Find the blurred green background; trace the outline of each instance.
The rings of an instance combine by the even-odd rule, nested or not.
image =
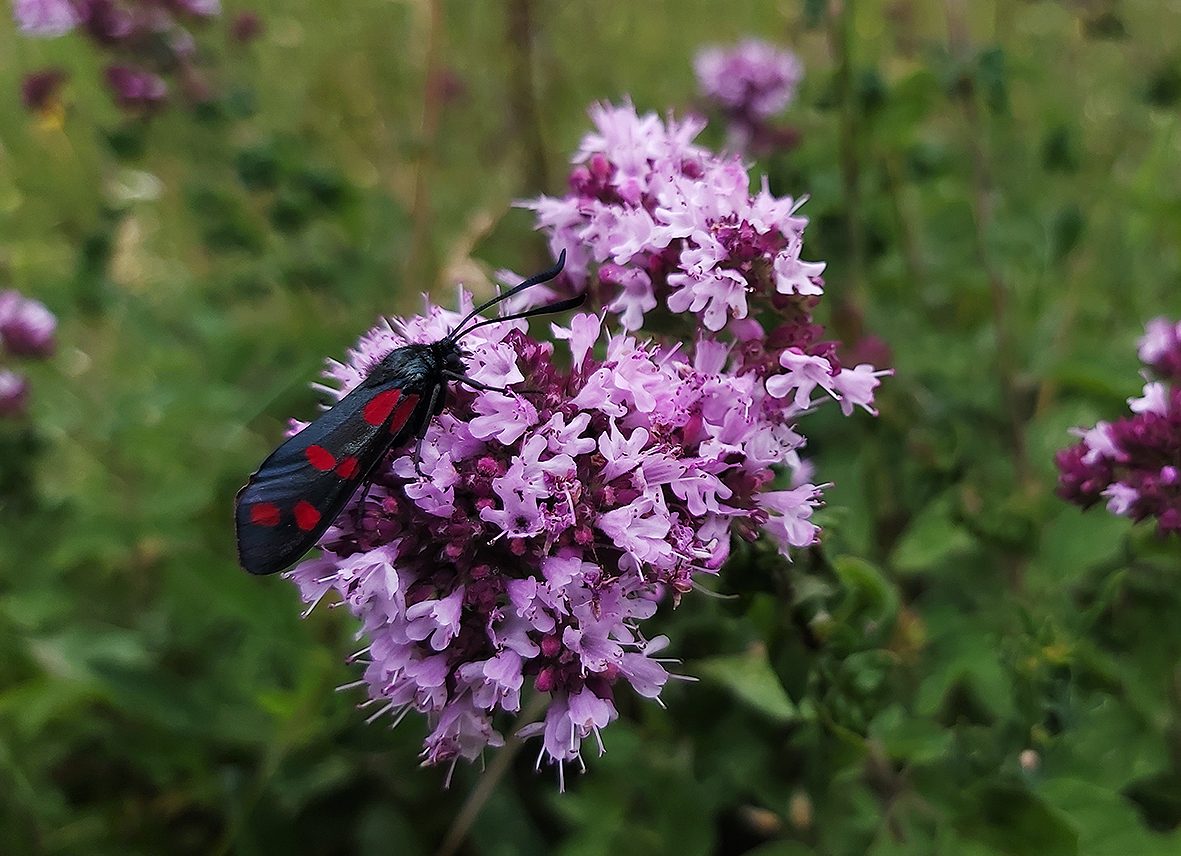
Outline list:
[[[62,319],[56,358],[29,368],[34,396],[28,421],[0,423],[0,852],[15,854],[624,854],[1161,856],[1181,853],[1181,546],[1098,510],[1085,515],[1054,498],[1052,456],[1072,427],[1120,415],[1140,386],[1134,342],[1149,317],[1181,314],[1181,3],[1158,0],[856,0],[694,0],[320,1],[225,2],[261,14],[266,34],[247,48],[231,46],[220,21],[199,34],[219,95],[213,103],[140,122],[122,119],[99,86],[99,61],[78,37],[31,42],[0,20],[0,282],[46,302]],[[632,96],[643,110],[694,106],[693,53],[749,34],[793,47],[808,67],[801,95],[786,117],[803,143],[756,165],[777,192],[811,196],[805,258],[828,260],[826,319],[838,337],[874,332],[890,343],[897,375],[883,386],[880,420],[819,414],[806,423],[819,480],[831,482],[823,545],[789,566],[744,547],[721,582],[733,601],[691,596],[659,619],[697,683],[670,686],[666,709],[625,697],[602,756],[560,796],[550,771],[533,772],[533,751],[489,756],[489,771],[419,769],[423,724],[412,717],[396,731],[365,725],[345,656],[356,647],[350,617],[322,607],[305,621],[292,585],[248,577],[234,564],[231,497],[294,417],[314,413],[317,371],[383,313],[413,311],[424,290],[451,301],[456,280],[486,291],[492,269],[543,267],[544,247],[512,200],[561,189],[591,101]],[[18,100],[21,74],[51,63],[71,70],[63,122],[28,116]]]

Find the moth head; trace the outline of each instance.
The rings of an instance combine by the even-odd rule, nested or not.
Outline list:
[[[466,373],[465,359],[468,355],[455,341],[445,338],[435,343],[434,348],[440,369],[461,375]]]

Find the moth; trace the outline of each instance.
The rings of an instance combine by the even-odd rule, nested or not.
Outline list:
[[[447,336],[430,344],[412,344],[394,349],[352,391],[268,456],[236,496],[235,520],[238,556],[242,568],[254,575],[272,574],[291,566],[313,547],[341,512],[358,487],[366,483],[387,452],[417,437],[416,468],[419,460],[422,441],[432,417],[444,410],[450,382],[458,382],[475,389],[502,392],[511,391],[488,386],[466,376],[465,353],[458,341],[480,327],[506,321],[562,312],[582,305],[585,294],[505,316],[469,323],[485,310],[529,288],[556,278],[566,263],[564,250],[553,268],[530,278],[473,309]]]

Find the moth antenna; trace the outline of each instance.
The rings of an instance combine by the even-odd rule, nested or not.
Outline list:
[[[528,388],[529,389],[513,389],[506,387],[495,387],[483,384],[469,377],[452,372],[445,371],[444,375],[450,379],[469,386],[475,389],[505,394],[528,395],[545,395],[544,390]]]
[[[566,251],[562,250],[555,265],[550,269],[534,275],[511,289],[488,300],[475,308],[465,316],[447,336],[444,341],[456,341],[463,327],[473,318],[495,304],[504,301],[529,288],[555,279],[565,267]]]
[[[497,323],[528,318],[540,315],[557,314],[580,306],[587,300],[587,292],[583,293],[574,297],[521,312],[480,321],[463,331],[454,341],[481,327]]]
[[[443,371],[444,376],[457,382],[462,383],[472,388],[483,391],[496,392],[504,394],[509,394],[515,391],[505,387],[496,387],[485,384],[467,376],[455,372],[447,371]]]

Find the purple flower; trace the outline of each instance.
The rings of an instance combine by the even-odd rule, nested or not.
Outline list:
[[[1104,500],[1109,512],[1136,520],[1155,519],[1159,533],[1181,532],[1181,325],[1158,319],[1149,323],[1138,348],[1141,359],[1164,380],[1147,382],[1141,396],[1128,400],[1133,415],[1111,422],[1100,422],[1090,429],[1076,431],[1081,442],[1059,452],[1055,458],[1059,471],[1059,496],[1086,509]]]
[[[739,158],[717,156],[691,142],[704,126],[698,119],[660,121],[654,114],[639,115],[629,102],[620,106],[596,105],[590,112],[597,129],[583,139],[570,180],[571,192],[562,198],[542,197],[523,204],[536,212],[539,227],[548,232],[553,252],[568,251],[567,277],[574,288],[590,286],[610,312],[617,314],[625,329],[637,330],[662,298],[672,312],[696,314],[710,330],[718,331],[783,297],[806,311],[808,301],[823,293],[823,263],[802,261],[802,234],[808,220],[798,215],[799,201],[773,196],[764,184],[756,194],[750,192],[748,175]]]
[[[40,302],[25,297],[12,289],[0,291],[0,345],[7,356],[30,358],[45,358],[53,352],[56,317]],[[22,415],[26,408],[29,392],[27,378],[0,364],[0,417],[12,417]]]
[[[430,637],[430,647],[437,652],[446,648],[459,631],[464,594],[464,588],[461,584],[453,592],[443,599],[422,601],[410,607],[406,613],[407,624],[405,633],[409,639],[420,641]]]
[[[480,519],[497,526],[505,535],[515,539],[526,538],[542,533],[545,528],[541,510],[536,499],[516,490],[497,491],[502,507],[498,508],[490,505],[480,510]]]
[[[748,39],[726,48],[714,46],[703,49],[695,57],[694,68],[700,90],[710,100],[730,112],[765,119],[782,112],[792,101],[803,75],[803,65],[795,54],[758,39]]]
[[[716,574],[728,554],[731,532],[765,529],[783,551],[815,540],[817,529],[808,521],[821,496],[815,485],[768,493],[772,469],[804,441],[779,418],[767,421],[754,414],[784,411],[755,375],[740,371],[729,347],[708,342],[695,349],[670,349],[607,331],[600,317],[580,313],[556,333],[570,360],[554,359],[552,346],[528,338],[520,321],[481,328],[465,340],[473,377],[527,379],[533,396],[453,388],[449,409],[429,424],[418,477],[410,449],[398,450],[376,470],[374,486],[361,508],[347,508],[320,544],[325,553],[288,573],[310,605],[332,591],[358,619],[368,642],[364,678],[376,716],[419,711],[431,722],[423,754],[425,763],[453,762],[503,742],[497,720],[518,710],[526,687],[549,695],[545,719],[521,732],[542,736],[542,754],[560,765],[580,758],[582,740],[593,738],[601,751],[601,734],[618,715],[614,695],[630,685],[642,697],[657,698],[669,674],[651,655],[663,645],[646,642],[641,627],[666,599],[689,592],[698,576]],[[461,316],[429,305],[424,316],[379,326],[365,335],[343,363],[331,362],[326,373],[334,396],[348,392],[392,347],[437,339]]]
[[[707,400],[706,407],[723,410],[725,430],[706,441],[720,451],[745,443],[745,452],[770,463],[799,464],[793,450],[802,440],[785,428],[800,413],[821,403],[818,394],[837,400],[846,416],[858,407],[875,414],[873,399],[881,377],[891,373],[864,362],[851,369],[841,367],[836,343],[823,340],[823,328],[812,320],[812,312],[824,294],[823,263],[803,259],[803,236],[808,220],[800,214],[801,200],[773,195],[764,179],[752,193],[750,178],[740,158],[715,154],[693,143],[703,126],[699,119],[679,120],[638,113],[629,102],[619,106],[596,104],[590,111],[595,129],[583,138],[569,179],[570,192],[561,198],[543,197],[528,202],[554,253],[567,252],[566,285],[572,291],[588,290],[606,312],[606,319],[632,331],[642,326],[648,313],[662,303],[675,315],[670,333],[685,342],[681,347],[689,359],[741,379],[746,388],[765,386],[759,411],[735,411],[726,402]],[[648,412],[655,398],[650,385],[662,382],[657,375],[644,376],[644,363],[621,358],[609,378],[603,370],[585,373],[573,403],[580,407],[595,406],[617,418],[628,411],[620,390],[628,388],[639,411]],[[556,336],[573,338],[576,332],[555,327]],[[579,346],[574,357],[579,362],[586,348]],[[680,488],[694,496],[691,481]]]
[[[264,29],[262,20],[257,14],[250,12],[239,12],[231,19],[229,31],[231,39],[237,43],[243,45],[248,44],[261,36]]]
[[[1140,342],[1139,353],[1141,360],[1159,375],[1176,383],[1181,383],[1181,322],[1174,323],[1161,317],[1148,323],[1145,335]]]
[[[101,45],[109,47],[114,46],[130,38],[135,33],[136,19],[128,9],[115,0],[81,0],[78,7],[81,12],[83,26],[92,39]],[[167,25],[167,19],[162,12],[153,16],[151,21],[143,21],[154,30],[163,30]]]
[[[178,13],[200,18],[215,17],[221,14],[221,5],[220,0],[168,0],[168,5]]]
[[[873,406],[874,392],[880,384],[880,377],[893,375],[893,370],[876,370],[868,364],[861,364],[852,369],[841,369],[834,379],[834,385],[844,415],[851,415],[855,406],[859,406],[872,415],[877,416],[877,411]]]
[[[54,334],[57,322],[55,316],[40,302],[24,297],[14,290],[0,291],[0,343],[8,353],[16,356],[45,357],[52,353],[54,346]]]
[[[707,102],[723,114],[728,123],[731,145],[738,149],[785,147],[795,142],[794,134],[773,128],[767,121],[784,111],[794,99],[803,74],[803,65],[794,53],[758,39],[748,39],[729,47],[712,46],[701,50],[694,59],[694,68],[700,93]]]
[[[75,3],[70,0],[14,0],[13,5],[14,17],[24,35],[43,37],[54,37],[62,35],[77,27],[82,19]]]
[[[118,105],[144,114],[164,103],[171,82],[193,103],[206,102],[212,94],[206,79],[198,67],[198,50],[190,27],[222,14],[220,0],[16,0],[13,11],[24,32],[30,35],[55,36],[77,28],[90,40],[104,60],[104,80]],[[47,104],[58,81],[48,77],[34,77],[25,82],[25,104],[36,105]],[[249,13],[242,13],[235,25],[236,39],[245,40],[258,33],[257,18],[252,33]]]
[[[475,405],[477,413],[482,414],[470,421],[469,429],[473,437],[480,440],[495,438],[504,445],[510,444],[521,437],[524,432],[537,421],[538,416],[536,408],[524,397],[491,393],[480,398]]]
[[[818,388],[830,394],[835,394],[835,378],[831,362],[823,357],[806,355],[797,348],[790,348],[782,352],[779,362],[787,371],[769,378],[766,382],[768,393],[776,398],[783,398],[794,392],[794,406],[800,410],[807,410],[810,406],[813,392]]]
[[[51,68],[26,75],[22,80],[21,93],[22,102],[26,109],[34,113],[42,113],[46,111],[57,102],[58,93],[68,76],[62,69]]]
[[[469,374],[492,387],[527,384],[531,394],[453,387],[448,409],[429,423],[417,467],[410,448],[398,450],[378,466],[368,498],[342,513],[320,543],[323,554],[288,573],[309,605],[333,594],[357,617],[366,640],[364,677],[374,718],[420,712],[430,723],[422,757],[429,764],[469,759],[503,742],[499,724],[519,709],[523,689],[547,696],[546,714],[519,733],[542,737],[539,759],[556,763],[581,762],[583,741],[593,739],[600,753],[621,691],[656,700],[670,676],[657,654],[669,640],[645,638],[644,623],[725,565],[734,536],[769,539],[782,554],[817,543],[820,533],[812,518],[825,486],[809,483],[795,418],[831,398],[848,414],[858,406],[870,412],[883,371],[865,363],[846,369],[810,314],[824,293],[823,263],[801,260],[804,226],[797,199],[773,196],[765,183],[754,193],[741,160],[717,155],[693,143],[703,123],[640,114],[629,104],[592,108],[595,129],[581,142],[567,196],[529,202],[555,251],[567,250],[565,281],[520,295],[511,309],[587,287],[602,309],[551,326],[553,344],[532,339],[523,320],[478,328],[465,340]],[[343,362],[330,362],[324,391],[342,397],[395,347],[444,337],[462,315],[427,304],[422,316],[383,324],[368,332]],[[630,333],[661,303],[671,311],[667,339],[647,340]]]
[[[820,488],[809,483],[791,490],[768,492],[761,497],[762,506],[768,513],[767,529],[774,539],[783,547],[805,547],[817,543],[820,528],[810,522],[810,511],[820,503]]]
[[[105,77],[118,105],[128,109],[152,109],[162,104],[167,99],[168,87],[164,80],[157,75],[139,68],[123,65],[111,65],[105,71]]]
[[[0,418],[21,416],[26,409],[28,396],[28,383],[24,377],[8,369],[0,368]]]

